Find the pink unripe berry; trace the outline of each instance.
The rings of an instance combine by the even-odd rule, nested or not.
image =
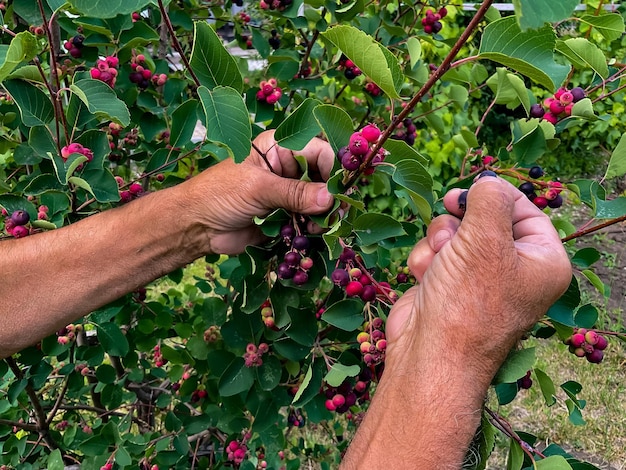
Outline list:
[[[354,267],[356,268],[351,268],[348,272],[351,278],[354,279],[358,279],[361,277],[362,273],[361,269]]]
[[[567,91],[562,94],[561,95],[559,99],[560,103],[564,106],[566,106],[571,103],[572,103],[574,98],[571,92]]]
[[[19,225],[21,226],[16,226],[12,229],[11,234],[14,238],[22,238],[28,235],[29,233],[29,229],[24,226]]]
[[[338,408],[344,405],[346,401],[345,397],[341,394],[337,394],[333,396],[332,401],[336,408]]]
[[[136,182],[130,185],[128,189],[133,195],[137,195],[143,192],[144,191],[142,185]]]
[[[309,270],[313,267],[314,263],[311,257],[303,257],[300,261],[299,265],[301,266],[299,267],[305,270]]]
[[[581,346],[585,341],[585,335],[578,333],[571,335],[570,342],[570,344],[575,348],[577,348]]]
[[[381,134],[381,132],[376,125],[372,124],[367,124],[361,131],[362,136],[370,143],[373,143],[377,141]]]
[[[357,341],[360,345],[362,343],[370,340],[370,336],[369,333],[365,332],[360,332],[357,336]]]
[[[369,150],[369,146],[368,142],[364,137],[364,136],[359,133],[354,133],[350,138],[349,146],[350,152],[354,155],[364,156]]]
[[[573,350],[573,353],[578,357],[584,357],[586,353],[584,349],[582,347],[578,347]]]
[[[92,78],[97,80],[100,79],[101,75],[101,71],[100,70],[96,68],[92,68],[90,71],[90,74]]]
[[[587,331],[584,336],[585,342],[593,346],[597,345],[598,339],[598,334],[594,331]]]
[[[554,94],[554,98],[557,100],[561,99],[560,98],[563,94],[564,93],[568,91],[566,88],[562,87],[560,87]]]
[[[600,350],[604,350],[606,349],[608,345],[608,341],[604,336],[600,335],[598,335],[597,343],[595,345],[595,349]]]
[[[327,399],[325,402],[325,406],[327,410],[331,411],[335,411],[336,409],[336,407],[332,399]]]
[[[346,289],[346,294],[350,297],[359,296],[363,290],[363,286],[360,282],[356,281],[351,281],[347,284]]]
[[[354,390],[358,393],[361,393],[365,391],[367,387],[367,384],[363,381],[357,381],[354,386]]]
[[[266,103],[272,105],[276,103],[278,101],[279,97],[272,93],[271,95],[265,97],[265,99]]]
[[[383,351],[386,349],[387,343],[385,339],[382,339],[376,342],[376,349],[379,351]]]
[[[552,101],[549,108],[551,113],[557,116],[565,111],[565,106],[560,103],[560,101],[559,101],[553,100],[555,101]]]
[[[364,273],[362,275],[358,277],[358,281],[363,285],[365,286],[370,285],[372,281],[371,280],[370,276]]]
[[[548,112],[543,115],[543,119],[553,124],[554,125],[556,125],[558,121],[558,119],[557,115],[556,115],[551,112]]]
[[[545,197],[541,196],[537,196],[533,199],[533,203],[540,209],[543,209],[547,207],[548,203],[548,201]]]
[[[366,353],[370,352],[372,345],[369,341],[365,341],[361,343],[360,344],[359,348],[362,353]]]

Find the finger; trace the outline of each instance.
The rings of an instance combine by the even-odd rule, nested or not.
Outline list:
[[[409,268],[418,281],[421,281],[426,270],[430,265],[434,257],[452,238],[458,229],[461,223],[459,218],[449,215],[443,215],[434,219],[428,227],[426,236],[415,246],[410,255],[408,261]]]
[[[273,174],[268,173],[261,183],[262,189],[257,196],[258,200],[268,209],[282,208],[286,210],[303,214],[319,214],[330,210],[334,201],[334,196],[327,189],[325,183],[315,183],[289,178],[283,178]]]

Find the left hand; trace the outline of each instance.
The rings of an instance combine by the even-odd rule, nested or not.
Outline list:
[[[307,182],[299,180],[300,170],[293,151],[280,147],[274,139],[274,130],[262,132],[254,141],[255,147],[264,153],[275,173],[272,173],[263,159],[253,147],[251,154],[239,165],[229,159],[221,162],[178,187],[185,192],[190,214],[207,232],[209,253],[234,254],[242,252],[247,245],[256,244],[263,241],[265,237],[253,221],[253,217],[263,217],[273,210],[279,208],[306,215],[320,214],[331,209],[334,199],[322,181],[328,179],[335,157],[330,145],[325,141],[315,138],[303,149],[296,153],[306,158],[310,175],[318,175],[320,182]]]

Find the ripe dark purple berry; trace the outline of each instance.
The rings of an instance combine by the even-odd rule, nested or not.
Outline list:
[[[488,170],[484,170],[486,171],[482,171],[478,176],[478,178],[481,178],[487,176],[497,177],[497,175],[494,171]]]
[[[356,155],[350,154],[352,153],[347,153],[342,160],[342,164],[343,168],[349,171],[354,171],[358,169],[361,164],[361,158]]]
[[[331,279],[333,283],[339,286],[344,287],[350,282],[350,277],[348,272],[344,269],[338,268],[333,271],[331,275]]]
[[[355,251],[348,247],[344,247],[342,252],[339,258],[340,261],[344,263],[355,259]]]
[[[28,223],[30,219],[30,217],[27,211],[21,210],[17,210],[12,213],[11,218],[12,222],[17,226],[22,226]]]
[[[458,201],[459,210],[464,211],[466,210],[468,190],[464,190],[459,194]]]
[[[535,188],[533,183],[529,182],[523,182],[518,188],[521,192],[528,196],[535,196]]]
[[[561,207],[563,203],[563,199],[561,195],[559,193],[554,199],[550,200],[548,200],[547,206],[553,209],[555,209]]]
[[[603,360],[604,354],[602,350],[598,349],[592,349],[594,350],[586,354],[586,358],[588,362],[598,364],[596,363],[600,363]]]
[[[539,104],[533,104],[530,109],[530,113],[529,114],[531,118],[540,118],[544,116],[545,112],[544,108]]]
[[[307,237],[303,236],[297,236],[293,238],[292,247],[297,250],[306,250],[308,249],[310,245],[310,241]]]
[[[286,253],[284,257],[284,262],[290,266],[295,267],[299,265],[301,259],[301,255],[299,253],[291,251],[291,252]]]
[[[277,276],[281,279],[289,279],[293,278],[296,272],[295,268],[294,268],[290,266],[286,263],[281,263],[277,268],[277,272],[276,270]]]
[[[294,273],[292,280],[295,285],[301,285],[305,284],[308,280],[308,275],[305,271],[299,270]]]
[[[342,147],[338,150],[336,155],[338,160],[341,162],[344,156],[349,153],[349,147],[347,146],[343,146],[345,147]]]
[[[543,169],[539,166],[534,166],[529,169],[529,177],[535,179],[542,177],[544,173]]]
[[[291,225],[284,225],[281,229],[280,234],[282,238],[286,241],[290,242],[296,234],[296,232],[295,228]]]
[[[573,98],[573,102],[577,102],[581,100],[586,97],[586,92],[580,87],[576,87],[569,91],[572,94]]]
[[[376,298],[376,288],[372,285],[365,285],[363,288],[362,293],[361,291],[360,296],[363,301],[370,302],[375,300]]]
[[[357,76],[355,72],[352,68],[346,68],[344,71],[344,75],[346,79],[351,80],[355,78]]]

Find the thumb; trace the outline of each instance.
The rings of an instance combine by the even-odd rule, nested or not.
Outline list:
[[[516,188],[505,180],[497,177],[486,176],[477,180],[470,189],[467,195],[467,208],[461,225],[471,230],[476,239],[493,246],[493,241],[499,240],[507,242],[513,241],[513,213],[515,205],[515,194]]]
[[[333,204],[334,198],[327,188],[325,183],[316,183],[293,179],[280,177],[275,175],[269,175],[267,190],[263,192],[262,201],[269,209],[282,208],[294,212],[302,214],[318,214],[330,210]]]

